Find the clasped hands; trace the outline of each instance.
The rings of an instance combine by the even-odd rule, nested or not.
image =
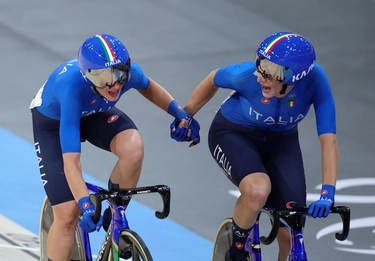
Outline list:
[[[195,146],[196,144],[200,143],[200,134],[199,136],[200,127],[199,123],[193,118],[188,115],[186,117],[180,120],[174,119],[170,126],[170,131],[171,138],[179,142],[190,142],[189,147]]]

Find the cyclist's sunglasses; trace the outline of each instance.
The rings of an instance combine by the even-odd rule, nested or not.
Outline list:
[[[273,80],[273,76],[272,75],[267,73],[265,69],[264,71],[261,66],[261,60],[265,59],[264,57],[258,56],[257,57],[255,61],[255,63],[256,71],[260,74],[261,74],[264,79],[267,80],[271,81]]]
[[[89,75],[87,75],[90,81],[94,84],[96,88],[103,89],[109,89],[113,87],[116,83],[121,83],[119,84],[123,85],[130,79],[131,67],[130,58],[127,62],[116,65],[110,68],[103,69],[99,70],[91,70]],[[110,82],[107,80],[110,79]]]
[[[261,64],[261,60],[266,59],[262,56],[257,56],[255,62],[256,71],[260,74],[261,74],[264,79],[270,81],[272,81],[275,77],[275,75],[272,75],[268,73],[267,72],[265,69],[262,69]],[[276,77],[276,81],[278,82],[282,82],[283,81],[279,78],[281,77]]]

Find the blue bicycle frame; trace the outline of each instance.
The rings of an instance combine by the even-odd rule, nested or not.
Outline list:
[[[101,201],[107,200],[112,210],[112,221],[103,242],[97,257],[96,261],[106,260],[109,252],[109,244],[112,248],[113,260],[118,260],[119,256],[119,243],[121,231],[125,229],[130,229],[128,221],[126,217],[124,206],[116,204],[116,200],[126,197],[138,194],[159,193],[163,201],[163,211],[155,211],[155,216],[160,219],[164,219],[169,215],[170,209],[170,188],[165,185],[159,185],[135,188],[131,189],[123,190],[109,191],[93,184],[86,183],[88,190],[93,194],[90,194],[90,198],[95,206],[94,222],[97,222],[101,213]],[[77,226],[81,238],[82,246],[87,261],[92,261],[92,252],[90,242],[89,234]]]
[[[302,231],[303,228],[302,217],[307,215],[308,208],[294,208],[287,210],[277,210],[264,207],[258,216],[256,222],[247,239],[245,249],[251,257],[251,261],[262,261],[260,243],[267,245],[271,244],[276,238],[281,221],[287,228],[291,236],[291,247],[289,255],[289,261],[308,261],[304,243]],[[337,240],[344,241],[348,237],[350,226],[350,208],[343,206],[339,206],[331,208],[331,213],[336,213],[340,215],[343,223],[343,229],[341,233],[336,233],[335,236]],[[272,224],[272,228],[270,233],[267,237],[263,236],[260,236],[259,229],[259,220],[261,213],[265,213],[270,217]]]

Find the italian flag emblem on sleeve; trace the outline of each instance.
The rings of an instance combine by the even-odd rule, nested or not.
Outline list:
[[[294,99],[291,99],[287,100],[287,105],[290,107],[294,107],[296,103],[296,100]]]

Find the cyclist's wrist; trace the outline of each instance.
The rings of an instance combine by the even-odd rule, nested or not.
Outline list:
[[[185,119],[189,121],[190,123],[191,118],[183,108],[178,104],[176,100],[172,100],[168,106],[168,114],[169,114],[179,121],[182,119]]]
[[[86,196],[82,197],[82,198],[77,201],[79,202],[77,202],[80,208],[82,214],[88,211],[90,212],[95,209],[94,206],[91,201],[89,197],[90,196]]]
[[[320,200],[321,199],[334,202],[335,190],[335,186],[328,184],[323,184],[322,187]]]

